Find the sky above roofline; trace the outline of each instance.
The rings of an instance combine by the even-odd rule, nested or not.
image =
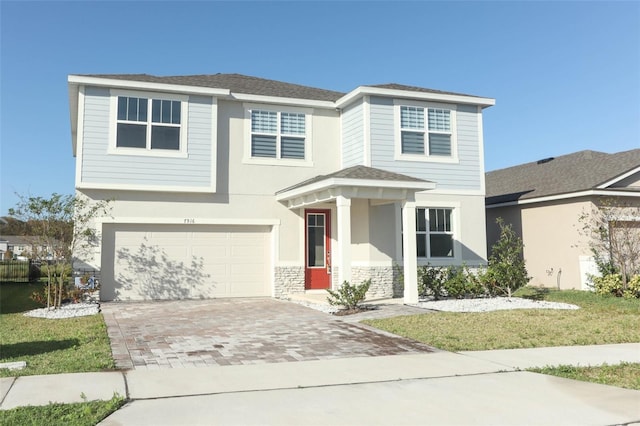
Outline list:
[[[640,2],[158,2],[57,2],[1,1],[0,6],[0,215],[16,203],[15,193],[38,195],[73,192],[75,166],[72,154],[67,79],[68,74],[120,74],[185,75],[236,73],[343,92],[362,86],[395,83],[457,93],[465,93],[496,98],[496,105],[483,111],[485,170],[492,170],[587,149],[612,153],[640,147]]]

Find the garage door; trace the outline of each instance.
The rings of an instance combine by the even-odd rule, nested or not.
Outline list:
[[[270,228],[266,226],[214,226],[192,225],[105,225],[103,239],[101,299],[106,300],[133,300],[270,296]]]

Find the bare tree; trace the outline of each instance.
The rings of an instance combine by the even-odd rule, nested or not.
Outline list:
[[[616,272],[621,274],[624,289],[632,276],[640,274],[640,206],[635,206],[615,198],[601,198],[595,203],[590,211],[582,213],[579,219],[582,227],[582,234],[588,238],[588,243],[601,273],[605,275]]]
[[[91,225],[95,218],[107,215],[109,205],[109,201],[90,202],[88,198],[81,195],[73,196],[54,193],[48,198],[18,195],[19,201],[14,208],[9,209],[9,215],[14,218],[30,224],[32,251],[32,258],[41,261],[47,275],[47,286],[46,291],[47,307],[57,308],[61,305],[64,289],[68,286],[73,265],[77,255],[91,249],[97,244],[95,229]]]

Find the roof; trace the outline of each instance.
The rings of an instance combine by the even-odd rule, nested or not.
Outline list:
[[[596,189],[603,184],[640,167],[640,148],[628,151],[610,154],[596,151],[586,150],[553,158],[553,157],[525,164],[486,173],[486,204],[491,205],[511,202]]]
[[[372,180],[394,182],[402,182],[429,183],[429,181],[405,175],[360,165],[349,167],[336,172],[325,175],[320,175],[297,184],[277,192],[277,194],[286,192],[298,188],[334,178],[337,179],[363,180]]]
[[[230,74],[218,73],[205,75],[169,76],[156,76],[148,74],[86,74],[81,76],[88,77],[127,81],[134,81],[146,83],[155,83],[221,89],[227,89],[234,93],[312,100],[335,102],[347,94],[346,93],[273,80],[234,73]],[[365,87],[444,95],[451,95],[468,97],[481,98],[477,96],[431,89],[394,83],[367,85]]]
[[[386,83],[388,84],[369,85],[366,87],[370,87],[386,89],[417,92],[427,93],[449,95],[465,96],[474,97],[478,97],[478,96],[452,92],[438,90],[419,87],[415,86],[411,86],[394,83]]]
[[[157,76],[146,74],[101,74],[83,75],[86,77],[90,77],[120,80],[202,87],[227,89],[235,93],[302,99],[329,101],[333,102],[344,96],[345,93],[295,84],[238,74],[225,74],[220,73],[208,75],[168,76]]]

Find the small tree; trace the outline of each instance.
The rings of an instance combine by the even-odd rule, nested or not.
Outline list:
[[[14,218],[29,223],[33,249],[32,257],[48,265],[43,269],[47,276],[46,301],[47,308],[56,308],[61,305],[64,290],[68,284],[73,265],[77,255],[95,246],[96,242],[95,230],[90,226],[95,218],[106,215],[109,201],[91,202],[86,196],[73,196],[54,193],[48,198],[18,195],[19,201],[14,208],[9,209],[9,215]]]
[[[499,239],[492,247],[491,254],[488,260],[488,267],[483,279],[489,284],[491,293],[502,293],[510,297],[514,291],[524,286],[529,282],[530,278],[526,269],[523,254],[523,245],[522,241],[513,230],[511,224],[506,225],[501,217],[495,221],[500,228],[500,235]]]
[[[627,288],[628,283],[634,275],[640,274],[640,207],[617,201],[613,198],[603,198],[598,200],[588,212],[583,211],[579,218],[582,227],[581,233],[587,237],[589,247],[593,254],[600,273],[604,276],[618,272],[621,276],[623,289]]]

